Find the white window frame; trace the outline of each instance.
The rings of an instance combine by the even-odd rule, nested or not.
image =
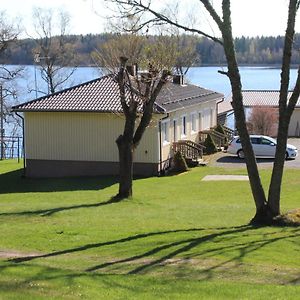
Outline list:
[[[198,125],[198,121],[199,123],[198,119],[197,112],[192,112],[190,115],[191,131],[192,135],[193,134],[197,133]]]
[[[181,137],[184,138],[187,136],[187,115],[182,115],[181,118]]]
[[[206,130],[210,128],[211,126],[211,112],[210,108],[205,108],[203,111],[203,120],[202,127],[203,125],[203,130]]]
[[[163,145],[166,145],[170,143],[170,120],[168,119],[166,120],[162,120],[161,123],[161,129],[162,139]]]

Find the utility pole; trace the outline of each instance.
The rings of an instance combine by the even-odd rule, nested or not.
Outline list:
[[[3,89],[1,84],[0,87],[0,130],[1,148],[0,159],[3,160],[4,158],[4,112]]]

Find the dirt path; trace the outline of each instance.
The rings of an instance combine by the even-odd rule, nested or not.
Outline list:
[[[14,250],[0,250],[0,258],[5,258],[10,259],[14,258],[31,257],[40,255],[42,253],[32,253],[34,252],[28,253],[22,252]]]

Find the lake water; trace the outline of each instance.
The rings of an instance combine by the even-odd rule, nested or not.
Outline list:
[[[241,67],[240,72],[242,80],[243,89],[270,90],[278,90],[280,86],[280,69],[276,68],[258,67]],[[230,95],[230,86],[228,78],[224,75],[218,73],[218,70],[226,71],[226,68],[213,66],[215,67],[195,67],[190,69],[187,75],[187,82],[222,93],[226,96]],[[47,87],[41,78],[38,67],[30,66],[25,66],[22,78],[17,79],[18,97],[18,103],[20,103],[31,100],[36,98],[35,85],[36,83],[39,90],[47,91]],[[98,68],[86,67],[79,67],[65,85],[65,88],[79,84],[100,77],[101,73]],[[292,88],[295,82],[298,70],[294,69],[291,72],[291,84],[290,88]],[[10,136],[13,125],[9,125],[5,124],[5,134]],[[15,100],[11,101],[7,104],[12,105],[16,104]],[[38,93],[39,97],[45,95],[42,93]],[[21,130],[19,127],[18,134],[21,135]],[[37,80],[35,83],[35,73]],[[13,66],[8,66],[9,68],[13,68]],[[233,118],[230,124],[233,123]]]
[[[280,86],[280,68],[260,67],[240,67],[240,72],[242,80],[242,86],[243,90],[279,90]],[[218,70],[226,71],[226,68],[218,67],[200,67],[198,68],[191,68],[187,76],[188,80],[192,83],[215,91],[220,92],[227,96],[231,93],[231,90],[229,80],[225,75],[218,73]],[[296,80],[297,73],[297,69],[292,69],[290,77],[291,77],[291,84],[290,88],[293,88]]]
[[[276,68],[260,67],[240,67],[240,72],[242,80],[243,89],[255,89],[260,90],[264,89],[271,90],[278,90],[280,86],[280,69]],[[229,79],[224,75],[218,73],[218,70],[226,71],[226,68],[222,67],[217,67],[195,67],[190,69],[186,77],[188,82],[206,88],[222,93],[227,96],[231,93]],[[35,71],[37,76],[37,84],[40,89],[46,91],[47,89],[45,84],[41,79],[39,70],[33,66],[26,66],[24,70],[25,77],[18,79],[19,93],[18,101],[21,102],[27,101],[35,98],[37,94],[33,91],[29,92],[29,90],[33,90],[35,86]],[[102,75],[98,68],[86,67],[80,67],[75,70],[75,72],[65,85],[65,87],[69,87],[78,84],[94,79]],[[297,69],[291,69],[291,89],[295,83],[297,73]],[[43,94],[39,92],[38,96],[43,96]]]

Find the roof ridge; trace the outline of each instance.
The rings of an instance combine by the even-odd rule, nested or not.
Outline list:
[[[270,89],[260,89],[262,90],[258,89],[244,89],[246,90],[242,90],[242,92],[280,92],[280,90]],[[293,90],[288,90],[288,92],[293,92]]]
[[[165,105],[166,104],[176,103],[186,100],[188,100],[196,98],[210,95],[215,94],[217,93],[213,91],[210,91],[210,92],[202,94],[200,94],[188,97],[178,99],[174,100],[172,100],[161,103]]]

